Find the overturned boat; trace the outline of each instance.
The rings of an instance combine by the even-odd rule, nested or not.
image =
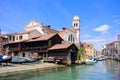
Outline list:
[[[8,56],[4,55],[5,56],[0,55],[0,63],[5,62],[3,63],[7,63],[11,62],[12,58],[12,56]]]
[[[11,62],[12,63],[24,63],[31,62],[31,59],[29,58],[17,56],[13,56]]]

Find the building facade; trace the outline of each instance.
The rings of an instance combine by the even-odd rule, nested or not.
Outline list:
[[[17,33],[12,33],[7,35],[8,37],[8,42],[11,43],[22,41],[26,40],[37,37],[41,36],[41,33],[37,30],[33,29],[33,30],[26,31]]]
[[[3,54],[4,53],[4,49],[3,45],[7,43],[8,43],[8,39],[6,35],[2,35],[1,33],[0,38],[0,54]]]
[[[107,44],[105,44],[105,47],[103,52],[105,53],[103,54],[109,57],[117,57],[118,55],[118,41],[114,41],[112,42],[111,42]]]
[[[120,33],[118,36],[118,55],[120,55]]]
[[[56,30],[52,29],[50,25],[45,26],[41,23],[36,21],[30,21],[25,27],[23,32],[17,33],[8,34],[8,43],[4,45],[4,49],[7,51],[5,53],[9,55],[16,56],[29,57],[31,58],[33,54],[34,53],[38,53],[40,57],[45,58],[51,57],[60,58],[64,59],[64,63],[65,61],[69,64],[76,61],[77,59],[77,55],[78,47],[75,46],[78,44],[79,44],[80,38],[80,21],[78,16],[75,16],[73,19],[72,26],[69,28],[64,28],[61,30]],[[63,50],[63,46],[65,46],[64,48]],[[60,54],[62,55],[64,56],[60,56]],[[56,48],[57,46],[57,50]],[[54,56],[53,54],[54,52]]]
[[[87,58],[92,57],[94,57],[94,52],[95,54],[94,49],[94,45],[93,44],[89,44],[85,42],[83,43],[81,43],[81,47],[83,47],[84,48],[86,52],[86,56]]]
[[[34,20],[29,22],[25,27],[25,31],[27,31],[35,29],[39,31],[42,35],[46,35],[52,33],[58,33],[60,36],[64,41],[64,42],[68,42],[75,43],[77,46],[79,44],[80,38],[80,18],[77,16],[75,16],[73,17],[72,26],[68,28],[64,28],[61,30],[56,30],[51,28],[50,25],[46,26],[45,26],[41,23],[37,21]]]

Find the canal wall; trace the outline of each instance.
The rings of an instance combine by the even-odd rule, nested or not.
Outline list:
[[[52,63],[40,63],[36,64],[24,64],[20,65],[22,64],[16,64],[18,65],[13,64],[9,66],[0,66],[0,80],[4,80],[6,77],[7,79],[15,76],[26,75],[32,75],[30,74],[34,75],[32,74],[38,72],[43,72],[47,70],[55,69],[59,68],[63,68],[67,67],[64,65],[60,65]]]

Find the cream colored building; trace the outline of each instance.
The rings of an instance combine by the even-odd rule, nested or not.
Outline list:
[[[13,43],[22,41],[27,40],[33,38],[38,37],[42,35],[38,30],[33,29],[33,30],[26,31],[18,33],[14,33],[8,34],[8,39],[9,43]]]
[[[107,44],[105,44],[106,46],[105,50],[107,51],[105,51],[107,56],[112,56],[110,57],[115,56],[119,55],[118,54],[118,41],[115,41],[111,42]]]
[[[83,43],[83,47],[84,47],[86,51],[86,55],[87,59],[89,57],[94,57],[94,45],[93,44]]]

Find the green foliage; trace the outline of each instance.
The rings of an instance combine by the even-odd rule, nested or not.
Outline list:
[[[86,53],[86,50],[84,48],[80,48],[78,52],[79,55],[82,54]]]
[[[84,48],[80,48],[78,52],[79,60],[83,60],[85,57],[86,50]]]
[[[48,46],[51,46],[51,40],[48,41]]]

